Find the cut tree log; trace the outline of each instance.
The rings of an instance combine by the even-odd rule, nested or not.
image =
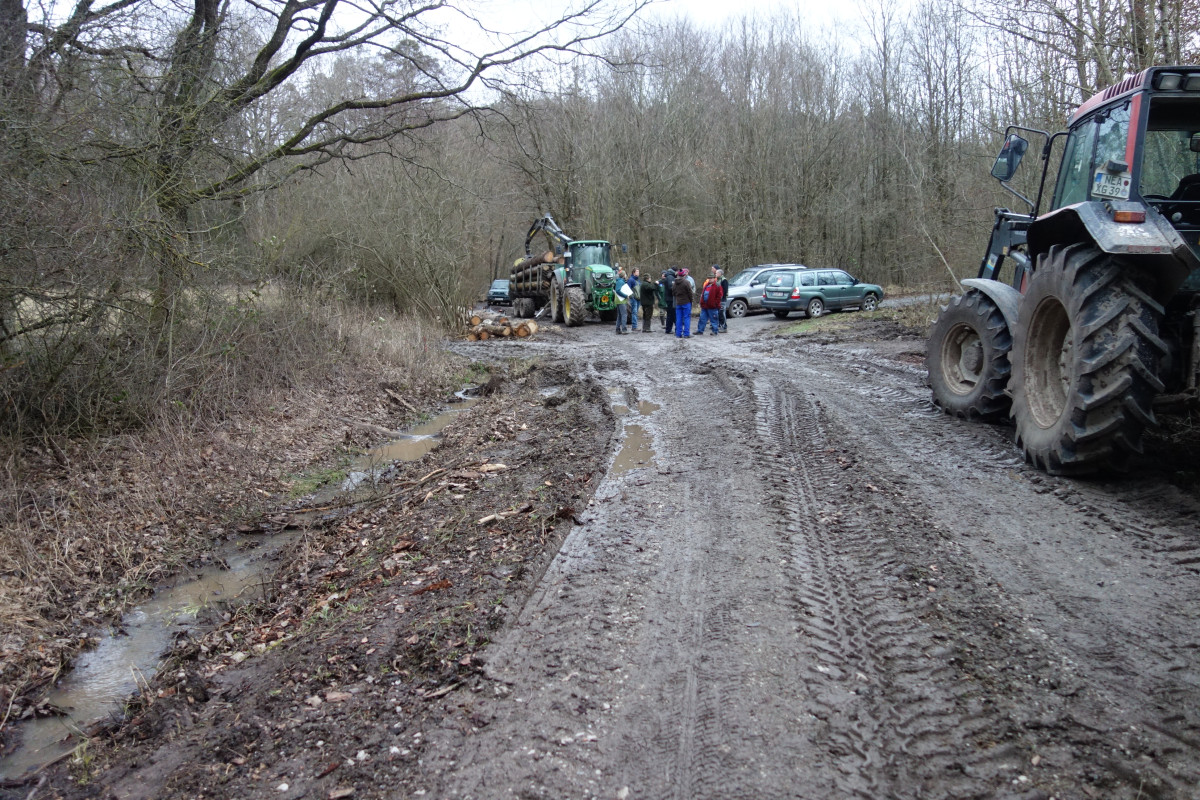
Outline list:
[[[463,320],[466,328],[465,335],[468,341],[480,341],[492,338],[500,338],[514,336],[523,338],[534,334],[538,329],[537,323],[532,320],[512,319],[505,315],[492,311],[475,311]]]

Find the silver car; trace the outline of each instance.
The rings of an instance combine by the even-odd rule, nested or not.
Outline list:
[[[764,289],[771,274],[778,271],[804,269],[804,265],[796,264],[779,263],[775,264],[763,264],[748,268],[740,272],[729,281],[728,300],[726,312],[727,316],[733,318],[744,317],[749,311],[761,309]]]

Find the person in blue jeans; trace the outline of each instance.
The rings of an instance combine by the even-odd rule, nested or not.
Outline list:
[[[675,334],[677,338],[691,338],[691,310],[693,299],[693,289],[691,283],[687,280],[688,272],[685,267],[679,271],[673,287],[676,320],[675,325]]]
[[[640,305],[640,269],[635,267],[632,271],[627,283],[632,292],[629,298],[629,315],[630,329],[634,331],[638,331],[638,313]]]
[[[615,286],[616,304],[616,326],[615,330],[616,334],[627,334],[627,317],[629,309],[629,303],[628,298],[621,290],[627,288],[627,280],[624,274],[624,270],[619,268]]]
[[[700,304],[701,308],[697,335],[704,335],[706,325],[711,324],[712,335],[717,335],[719,327],[719,313],[721,302],[723,298],[722,289],[719,280],[718,270],[714,268],[711,277],[706,280],[701,290]]]

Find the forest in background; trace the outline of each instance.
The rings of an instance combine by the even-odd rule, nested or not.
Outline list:
[[[351,329],[383,313],[451,323],[521,251],[532,219],[549,211],[572,237],[611,239],[624,266],[723,264],[731,271],[770,260],[839,267],[895,289],[941,290],[976,271],[996,205],[1016,205],[987,174],[1007,123],[1059,130],[1072,109],[1094,92],[1150,64],[1196,61],[1199,0],[1023,0],[922,0],[907,6],[865,0],[853,27],[821,31],[790,15],[740,19],[717,31],[646,15],[643,1],[585,0],[494,46],[466,44],[478,21],[468,0],[443,2],[311,0],[153,2],[141,0],[42,5],[0,0],[0,358],[0,432],[14,444],[38,436],[103,434],[169,417],[196,425],[215,420],[265,386],[294,386],[346,362]]]

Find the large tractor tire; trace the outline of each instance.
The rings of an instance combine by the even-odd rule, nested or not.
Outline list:
[[[556,279],[551,283],[550,298],[550,312],[552,321],[560,323],[564,321],[564,293],[560,284]]]
[[[583,325],[587,313],[586,298],[583,288],[579,286],[568,286],[565,292],[562,309],[564,320],[568,326],[575,327]]]
[[[1011,390],[1018,442],[1028,462],[1052,474],[1078,474],[1124,470],[1130,455],[1141,452],[1144,429],[1155,424],[1151,403],[1164,386],[1156,373],[1167,347],[1157,334],[1163,309],[1138,286],[1135,266],[1085,243],[1053,248],[1041,257],[1020,307],[1019,324],[1013,338]]]
[[[1012,345],[1012,337],[1002,313],[994,301],[982,292],[972,289],[961,296],[953,298],[934,324],[928,344],[926,361],[934,402],[948,413],[969,420],[993,420],[1004,416],[1010,409],[1010,400],[1005,392],[1011,371],[1009,355]]]

